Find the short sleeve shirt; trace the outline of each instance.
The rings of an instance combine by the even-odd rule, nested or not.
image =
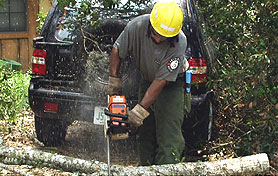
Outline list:
[[[178,34],[179,40],[174,43],[174,47],[170,47],[170,42],[167,40],[162,42],[158,44],[154,42],[150,36],[148,36],[148,33],[150,21],[150,15],[146,14],[135,18],[127,25],[114,44],[113,47],[119,50],[119,55],[121,59],[125,59],[129,53],[136,58],[136,66],[140,71],[144,79],[151,82],[154,80],[160,81],[161,80],[172,81],[176,81],[178,74],[183,72],[184,60],[184,56],[187,45],[187,41],[185,36],[182,31]]]

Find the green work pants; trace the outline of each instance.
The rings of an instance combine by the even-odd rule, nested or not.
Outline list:
[[[185,145],[183,135],[181,129],[182,124],[184,119],[184,79],[179,79],[175,82],[167,83],[158,97],[153,104],[148,110],[151,114],[144,121],[142,126],[138,130],[137,137],[137,141],[141,165],[166,164],[176,163],[180,161],[180,157]],[[142,81],[140,85],[138,97],[140,102],[149,86],[150,86],[150,82]]]

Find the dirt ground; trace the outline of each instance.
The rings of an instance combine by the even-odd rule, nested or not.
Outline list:
[[[68,156],[75,157],[87,160],[97,160],[105,163],[107,162],[106,143],[103,132],[103,126],[97,126],[92,123],[81,121],[76,121],[72,123],[69,127],[67,131],[66,140],[61,146],[57,147],[46,147],[36,139],[33,114],[30,112],[24,112],[19,118],[16,125],[12,126],[11,133],[5,132],[0,133],[2,137],[4,142],[7,146],[16,147],[25,147],[30,146],[35,149],[53,153],[53,152],[64,155]],[[111,164],[114,165],[138,165],[138,157],[136,148],[135,137],[131,136],[128,140],[112,141],[110,142]],[[74,173],[65,172],[58,170],[48,168],[44,167],[44,168],[29,166],[18,166],[14,165],[13,167],[17,169],[22,170],[27,173],[31,173],[35,175],[79,175]],[[12,175],[12,173],[6,170],[1,170],[0,166],[0,175]],[[4,125],[4,120],[0,123]]]

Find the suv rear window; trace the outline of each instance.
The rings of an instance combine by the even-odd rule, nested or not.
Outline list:
[[[59,40],[66,41],[73,41],[76,36],[74,32],[74,23],[72,23],[75,19],[75,15],[76,11],[72,8],[65,8],[63,13],[59,16],[57,24],[55,33],[55,37]]]

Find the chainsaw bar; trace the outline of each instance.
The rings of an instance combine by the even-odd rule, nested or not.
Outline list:
[[[108,108],[104,110],[105,117],[104,120],[104,133],[107,143],[107,155],[108,175],[112,174],[111,173],[110,168],[110,140],[118,140],[125,139],[129,137],[129,128],[127,112],[127,107],[126,100],[124,96],[119,96],[113,95],[115,96],[108,97]]]

